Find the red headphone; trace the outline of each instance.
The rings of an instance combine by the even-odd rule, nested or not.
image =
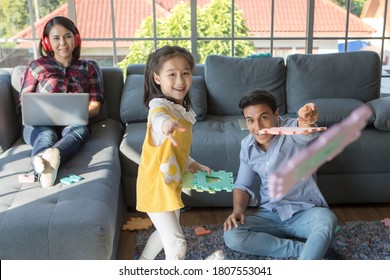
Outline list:
[[[52,52],[53,50],[52,46],[51,46],[49,37],[44,35],[46,28],[48,23],[52,21],[54,18],[46,22],[46,23],[43,29],[42,36],[42,47],[45,52]],[[76,34],[74,34],[75,46],[76,47],[80,47],[81,45],[81,38],[79,32],[77,28],[71,20],[65,17],[60,17],[63,18],[64,18],[69,21],[73,24],[76,32]]]

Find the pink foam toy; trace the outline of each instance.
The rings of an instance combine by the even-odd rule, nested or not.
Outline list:
[[[390,227],[390,218],[386,218],[382,220],[381,220],[385,226]]]
[[[269,191],[271,198],[281,199],[296,183],[317,171],[318,168],[327,161],[331,160],[345,149],[345,147],[359,138],[362,130],[366,125],[372,114],[372,110],[369,106],[364,104],[355,110],[345,119],[341,122],[332,126],[326,131],[320,135],[317,139],[306,148],[293,155],[285,164],[281,166],[270,176],[269,183]]]
[[[269,128],[266,128],[259,130],[259,134],[264,134],[281,135],[279,134],[290,135],[296,134],[311,133],[316,132],[323,131],[327,129],[326,127],[273,127]]]

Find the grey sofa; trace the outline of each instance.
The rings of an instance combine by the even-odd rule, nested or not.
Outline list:
[[[90,138],[77,155],[60,166],[56,185],[51,188],[41,188],[38,182],[32,183],[19,183],[18,174],[33,173],[30,161],[31,147],[23,142],[21,135],[21,127],[19,119],[15,112],[22,66],[12,69],[0,69],[0,76],[0,231],[0,259],[116,259],[124,207],[121,183],[121,170],[119,156],[119,145],[123,135],[124,127],[120,120],[118,111],[123,85],[123,72],[118,68],[102,68],[106,100],[101,114],[92,126]],[[74,173],[85,178],[81,182],[70,185],[61,184],[58,179]]]
[[[256,88],[263,88],[275,93],[281,115],[295,117],[298,109],[307,102],[315,102],[319,110],[319,125],[328,127],[339,122],[350,114],[352,110],[364,103],[369,103],[373,108],[375,113],[364,130],[360,138],[349,146],[338,156],[331,161],[324,164],[317,172],[319,186],[329,203],[363,203],[390,202],[390,102],[390,98],[380,98],[380,78],[381,68],[379,56],[374,52],[361,52],[309,55],[290,55],[286,60],[277,57],[269,58],[235,58],[212,55],[208,56],[204,65],[197,65],[191,91],[191,97],[198,121],[193,127],[193,140],[191,155],[194,159],[209,166],[214,170],[222,170],[231,171],[235,177],[238,171],[240,142],[249,132],[241,130],[237,120],[242,117],[238,105],[240,98],[249,91]],[[138,165],[146,127],[147,111],[142,104],[144,65],[128,65],[126,80],[122,97],[120,113],[122,121],[126,126],[124,137],[120,146],[120,155],[122,166],[122,182],[124,189],[126,205],[132,208],[135,204],[135,190]],[[213,194],[192,191],[183,193],[183,199],[187,207],[232,207],[232,194],[224,191]],[[254,185],[260,185],[257,180]]]
[[[142,104],[144,65],[129,65],[124,84],[122,71],[116,67],[102,68],[106,100],[106,113],[108,118],[93,124],[90,139],[82,148],[79,154],[61,166],[58,178],[74,173],[86,178],[79,183],[68,186],[58,182],[53,188],[43,189],[36,183],[18,183],[18,174],[32,171],[30,160],[31,147],[23,143],[20,133],[22,128],[15,111],[20,74],[20,66],[13,69],[0,69],[0,259],[115,259],[117,250],[122,219],[123,201],[130,210],[135,207],[135,186],[141,149],[146,129],[147,110]],[[390,202],[390,112],[390,98],[379,98],[380,82],[380,63],[378,55],[373,52],[350,53],[319,55],[291,55],[286,61],[282,58],[234,58],[210,55],[204,65],[198,65],[194,74],[191,98],[198,121],[193,128],[192,158],[217,170],[232,171],[236,177],[239,164],[240,142],[249,132],[240,129],[237,119],[242,118],[238,106],[238,100],[247,92],[255,88],[264,88],[276,94],[281,115],[294,117],[298,108],[306,102],[315,102],[319,108],[319,126],[330,126],[340,121],[362,103],[369,103],[373,107],[375,114],[359,139],[348,147],[338,157],[322,166],[317,173],[319,185],[329,203],[363,203]],[[224,191],[213,194],[190,191],[182,194],[187,207],[232,207],[232,194]]]

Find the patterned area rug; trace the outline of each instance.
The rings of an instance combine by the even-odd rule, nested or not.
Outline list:
[[[390,227],[386,226],[382,221],[362,221],[360,222],[354,222],[340,223],[332,241],[331,246],[334,250],[342,256],[342,259],[353,260],[390,260]],[[212,232],[209,234],[197,236],[194,232],[194,227],[182,227],[187,241],[187,250],[186,259],[198,260],[202,260],[217,250],[222,250],[226,259],[232,260],[236,259],[245,260],[272,259],[259,257],[248,254],[233,251],[225,246],[223,239],[223,226],[219,225],[204,225],[204,228]],[[136,235],[136,247],[134,253],[133,259],[138,259],[150,235],[154,229],[138,231]],[[155,258],[159,260],[166,259],[163,251]]]

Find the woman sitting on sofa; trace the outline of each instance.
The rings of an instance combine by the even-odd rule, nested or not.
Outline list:
[[[27,65],[22,77],[21,94],[34,92],[53,93],[65,92],[80,93],[89,93],[89,104],[88,108],[89,118],[97,116],[100,110],[100,105],[104,98],[102,81],[99,77],[98,70],[93,63],[80,58],[81,46],[81,39],[78,29],[70,19],[60,16],[56,16],[49,20],[44,27],[39,46],[40,57]],[[32,146],[32,162],[35,173],[43,187],[50,187],[54,185],[60,163],[67,160],[77,153],[88,137],[89,133],[88,127],[84,125],[70,125],[68,126],[24,126],[23,131],[24,141]]]

